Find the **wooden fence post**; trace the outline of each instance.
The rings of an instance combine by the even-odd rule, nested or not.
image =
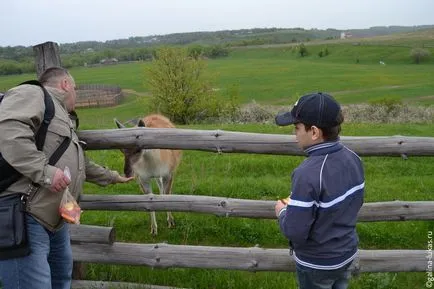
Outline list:
[[[55,66],[61,66],[61,62],[60,57],[58,44],[53,42],[47,42],[33,46],[33,50],[35,54],[35,61],[37,77],[39,77],[45,69]]]

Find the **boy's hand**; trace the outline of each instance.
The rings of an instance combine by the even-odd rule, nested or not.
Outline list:
[[[283,200],[278,200],[275,205],[275,212],[277,219],[279,216],[279,214],[282,209],[287,206],[284,202],[281,201]]]

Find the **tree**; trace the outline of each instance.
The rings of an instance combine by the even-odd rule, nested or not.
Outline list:
[[[301,57],[303,57],[308,55],[308,51],[304,44],[302,44],[304,43],[300,44],[299,49],[299,53]]]
[[[321,57],[319,58],[324,57],[329,55],[329,51],[327,47],[326,47],[322,49],[321,49],[318,54],[318,56]]]
[[[414,62],[417,64],[426,60],[430,57],[430,53],[428,50],[420,48],[415,48],[411,50],[410,55]]]
[[[151,66],[148,72],[148,81],[152,93],[154,109],[168,116],[172,121],[182,124],[187,124],[195,121],[199,121],[211,117],[217,117],[225,107],[218,103],[208,80],[205,75],[205,61],[199,58],[189,57],[186,49],[170,47],[158,49],[155,53],[155,57]]]
[[[198,45],[193,45],[189,47],[188,48],[188,56],[194,58],[194,59],[198,59],[202,56],[204,52],[204,48],[202,46]]]

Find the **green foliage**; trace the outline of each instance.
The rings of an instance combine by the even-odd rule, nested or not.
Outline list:
[[[20,62],[12,60],[0,60],[0,75],[6,75],[19,74],[26,73],[35,72],[35,65],[33,61],[35,61],[32,59],[30,60],[23,60]]]
[[[201,57],[214,58],[225,57],[229,55],[229,49],[220,45],[205,46],[197,45],[192,45],[194,46],[189,46],[187,49],[188,53],[187,51],[188,56],[197,59]]]
[[[203,56],[204,51],[204,47],[200,45],[192,45],[194,46],[190,46],[186,49],[188,49],[188,56],[195,59],[198,59]]]
[[[430,51],[422,48],[415,48],[411,50],[410,55],[414,63],[418,64],[427,60],[428,60],[431,54]]]
[[[181,124],[186,124],[199,121],[210,118],[216,118],[225,112],[225,106],[217,100],[216,96],[212,89],[210,82],[206,75],[205,60],[188,57],[186,49],[178,48],[162,48],[156,51],[156,56],[147,74],[149,86],[152,93],[152,104],[155,111],[158,111],[166,115],[175,122]]]
[[[392,114],[398,110],[403,106],[403,103],[401,99],[392,98],[388,97],[384,97],[384,98],[375,99],[370,101],[369,102],[370,105],[374,106],[374,109],[377,109],[378,106],[386,108],[385,109],[387,114]]]
[[[301,43],[298,48],[298,52],[302,58],[303,57],[304,57],[308,55],[308,51],[306,47],[303,43]]]
[[[329,51],[327,47],[326,47],[322,49],[318,52],[318,56],[321,58],[329,55]]]
[[[229,55],[229,50],[226,48],[220,45],[212,45],[214,46],[206,47],[204,50],[204,55],[210,58],[212,58],[225,57]]]

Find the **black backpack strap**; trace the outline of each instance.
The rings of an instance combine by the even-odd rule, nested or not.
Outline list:
[[[68,148],[71,141],[71,139],[70,137],[66,137],[59,146],[54,153],[50,156],[48,164],[52,166],[54,166],[67,149]],[[38,183],[32,183],[33,187],[33,189],[37,190],[40,186]]]
[[[42,85],[39,81],[35,80],[30,80],[19,84],[21,85],[25,84],[36,85],[42,88],[42,89],[44,93],[44,98],[45,108],[44,117],[41,125],[35,137],[36,146],[39,151],[42,151],[42,149],[44,145],[47,132],[48,128],[49,125],[54,116],[55,112],[54,102],[48,92]]]
[[[38,150],[42,151],[44,145],[49,124],[53,118],[55,113],[55,109],[53,100],[48,92],[39,81],[35,80],[30,80],[22,83],[20,85],[26,84],[35,85],[41,87],[44,93],[44,98],[45,108],[44,117],[41,125],[35,137],[36,146]],[[55,165],[60,158],[69,146],[71,139],[70,137],[66,137],[63,141],[52,155],[50,156],[48,164],[51,165]]]
[[[55,110],[54,103],[51,97],[45,88],[41,84],[39,81],[34,80],[30,80],[22,83],[19,85],[25,84],[36,85],[42,88],[44,95],[44,100],[45,108],[44,117],[41,125],[35,136],[36,145],[38,150],[41,151],[45,142],[48,127],[55,114]],[[1,173],[0,182],[0,193],[6,189],[11,185],[20,179],[22,175],[6,162],[2,157],[0,152],[0,169]],[[69,146],[71,141],[71,137],[66,137],[56,150],[49,158],[49,164],[54,166]],[[37,189],[40,187],[39,184],[33,183],[33,186]],[[0,103],[4,95],[0,94]],[[23,203],[25,200],[24,195],[23,197]]]
[[[60,158],[69,146],[70,142],[71,142],[71,138],[68,137],[63,140],[63,141],[52,155],[50,156],[48,164],[53,166],[54,165],[55,165]]]

